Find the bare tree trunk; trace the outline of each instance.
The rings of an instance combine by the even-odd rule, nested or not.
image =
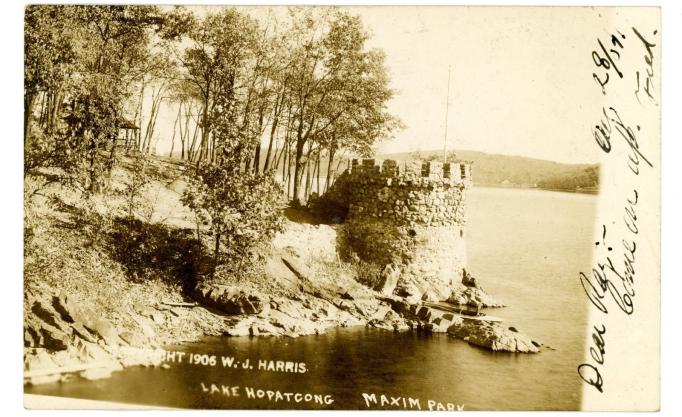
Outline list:
[[[208,143],[206,145],[206,158],[209,162],[213,162],[213,141],[216,139],[209,135],[208,139]]]
[[[189,158],[187,158],[191,161],[193,161],[196,156],[196,144],[198,136],[198,132],[200,128],[199,123],[195,123],[195,128],[194,130],[193,137],[191,145],[189,149]]]
[[[285,141],[283,145],[282,152],[280,152],[280,156],[283,160],[282,165],[282,180],[285,181],[286,179],[286,172],[288,163],[287,162],[288,152],[287,147],[288,149],[288,142]]]
[[[263,171],[267,171],[269,167],[270,163],[271,154],[277,128],[278,121],[276,117],[273,120],[270,132],[268,147],[266,153],[263,169]]]
[[[178,114],[174,123],[173,129],[172,142],[170,151],[169,156],[169,158],[172,158],[175,144],[175,139],[177,126],[181,116],[181,107],[179,107]]]
[[[249,172],[251,169],[251,162],[252,162],[251,158],[248,155],[244,156],[244,172]]]
[[[220,244],[221,234],[216,232],[215,236],[214,257],[214,267],[212,272],[212,276],[214,275],[218,265]]]
[[[278,153],[276,147],[275,150],[274,159],[274,163],[272,166],[273,170],[275,171],[278,169],[283,156],[283,152],[286,142],[286,138],[285,141],[282,146],[282,148]]]
[[[286,181],[287,183],[287,194],[288,198],[292,198],[291,194],[292,170],[292,160],[291,143],[290,143],[287,149],[286,159],[287,175]]]
[[[51,112],[50,111],[52,98],[53,94],[51,90],[47,90],[44,103],[44,114],[42,118],[43,122],[43,128],[47,131],[49,131],[50,121],[50,116]]]
[[[280,151],[278,153],[276,148],[275,151],[275,157],[276,155],[275,162],[275,168],[276,170],[279,166],[280,162],[285,159],[284,153],[287,148],[287,144],[289,143],[289,134],[290,133],[286,132],[284,137],[282,146]]]
[[[184,160],[186,155],[186,144],[189,144],[189,129],[190,113],[191,109],[188,111],[186,103],[182,102],[181,105],[181,110],[184,104],[185,110],[185,122],[184,127],[180,125],[181,143],[181,160]],[[181,120],[182,123],[182,117]]]
[[[24,97],[24,144],[26,144],[27,137],[29,137],[30,133],[31,118],[33,111],[35,102],[38,95],[38,92],[34,90],[27,90]]]
[[[52,115],[51,120],[50,131],[54,131],[60,111],[61,108],[62,94],[60,89],[58,89],[55,94],[52,109]]]
[[[146,83],[143,76],[140,91],[140,98],[136,110],[134,118],[134,123],[140,128],[135,132],[136,138],[136,145],[138,150],[142,150],[141,138],[142,116],[142,109],[143,105],[144,93]]]
[[[320,193],[320,171],[321,153],[321,149],[320,149],[317,154],[316,162],[315,167],[314,173],[314,177],[316,181],[316,192],[318,196],[322,193]]]
[[[45,126],[47,114],[47,104],[46,104],[48,92],[44,91],[41,95],[40,104],[40,108],[39,125],[44,128]]]
[[[261,145],[259,142],[256,146],[254,154],[254,158],[253,169],[256,175],[259,171],[260,165],[260,161]]]
[[[150,118],[147,125],[143,147],[144,153],[149,153],[150,148],[153,135],[158,117],[160,105],[163,99],[164,86],[162,84],[156,94],[152,93],[152,106],[150,112]]]
[[[202,133],[201,136],[201,141],[199,155],[196,162],[198,167],[202,160],[207,154],[207,149],[209,137],[209,124],[208,103],[206,98],[206,102],[203,108],[201,126]]]
[[[48,96],[47,107],[46,116],[47,114],[46,125],[46,131],[49,133],[53,131],[58,117],[60,107],[59,104],[61,100],[61,94],[59,89],[55,90],[52,90]]]
[[[302,125],[299,125],[299,133],[296,141],[294,165],[293,197],[292,199],[295,206],[301,205],[300,196],[300,187],[302,179],[304,167],[303,154],[305,143],[305,141],[301,135]]]
[[[309,193],[311,185],[311,174],[310,159],[309,156],[306,160],[304,171],[306,174],[306,179],[304,189],[304,201],[307,201],[309,197]]]
[[[333,162],[336,150],[334,146],[332,146],[329,150],[329,157],[327,170],[327,174],[324,193],[325,192],[326,193],[329,188],[334,172],[332,169],[333,165]]]
[[[182,102],[179,103],[179,108],[178,113],[179,111],[178,122],[178,129],[180,141],[181,153],[181,158],[180,158],[182,161],[184,154],[184,133],[182,121]]]

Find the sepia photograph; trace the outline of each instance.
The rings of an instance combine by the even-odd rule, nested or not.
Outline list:
[[[103,5],[26,5],[23,11],[23,389],[26,409],[200,409],[497,411],[657,411],[660,407],[660,213],[661,15],[659,7],[292,6]]]

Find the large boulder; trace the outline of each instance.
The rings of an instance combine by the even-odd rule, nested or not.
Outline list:
[[[52,298],[52,306],[56,312],[60,314],[62,319],[68,323],[72,323],[85,320],[83,316],[92,312],[90,311],[85,311],[77,301],[72,297],[62,291],[59,295]]]
[[[299,278],[285,263],[281,257],[275,255],[267,258],[264,267],[264,271],[266,279],[278,287],[287,289],[293,291],[297,290],[299,285]]]
[[[480,284],[478,280],[478,279],[473,276],[465,269],[463,269],[462,280],[462,284],[467,287],[478,288],[476,289],[484,290],[482,286]]]
[[[96,340],[90,332],[80,323],[73,323],[72,322],[71,327],[73,330],[73,334],[82,339],[86,341],[94,343]]]
[[[425,330],[430,331],[436,333],[446,333],[450,327],[454,324],[461,324],[462,320],[460,317],[448,312],[446,312],[431,317],[430,321],[424,326]]]
[[[31,308],[26,313],[24,324],[24,347],[45,348],[54,351],[58,351],[67,349],[70,342],[72,331],[69,325],[62,320],[57,312],[53,310],[48,302],[34,299]]]
[[[402,282],[397,285],[395,290],[395,294],[402,297],[408,298],[412,298],[420,300],[422,296],[422,292],[417,286],[410,282]]]
[[[203,283],[196,288],[196,296],[201,302],[222,312],[230,315],[243,314],[257,314],[261,313],[269,302],[269,297],[254,290],[247,292],[244,290],[233,286],[217,285],[213,286],[209,284]]]
[[[34,315],[45,323],[53,327],[63,330],[68,326],[62,320],[59,314],[54,310],[50,304],[40,300],[36,300],[31,307],[31,311]]]
[[[460,322],[453,323],[447,330],[448,334],[466,341],[471,344],[486,348],[495,351],[502,351],[526,353],[535,353],[539,351],[540,343],[533,340],[527,335],[513,331],[499,324],[495,323],[469,319],[465,319]]]
[[[400,268],[393,264],[389,264],[384,267],[379,277],[379,281],[375,289],[379,292],[384,295],[391,295],[394,291],[398,283],[401,272]]]
[[[107,320],[103,319],[99,319],[89,323],[85,323],[84,325],[87,329],[101,337],[105,341],[107,345],[112,346],[118,346],[120,343],[119,335],[118,331],[114,325]]]
[[[504,305],[495,300],[493,297],[480,287],[469,287],[464,285],[460,285],[452,290],[449,296],[446,300],[448,303],[460,306],[481,307],[481,308],[492,307],[504,307]]]
[[[40,328],[39,333],[42,338],[41,342],[41,346],[50,350],[57,351],[64,350],[68,348],[70,340],[70,335],[63,331],[44,322]]]

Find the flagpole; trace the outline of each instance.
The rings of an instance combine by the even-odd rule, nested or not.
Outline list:
[[[450,81],[450,77],[451,67],[449,64],[448,69],[448,77],[447,86],[446,101],[445,122],[444,143],[444,147],[443,162],[447,164],[447,145],[448,123],[449,100]]]

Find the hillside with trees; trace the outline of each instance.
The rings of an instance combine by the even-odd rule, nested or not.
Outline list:
[[[303,177],[319,171],[323,158],[331,167],[338,154],[347,151],[367,156],[376,140],[389,137],[400,122],[386,111],[385,105],[392,96],[382,51],[365,48],[369,35],[357,16],[332,8],[289,8],[285,17],[269,14],[253,16],[232,7],[200,17],[181,7],[172,8],[125,6],[29,6],[26,11],[26,27],[24,124],[27,170],[47,166],[59,167],[65,177],[88,192],[97,192],[116,159],[117,150],[150,154],[161,103],[169,104],[178,110],[173,130],[171,154],[196,167],[205,164],[231,165],[241,172],[279,172],[282,177],[292,179],[294,204],[301,202]],[[143,105],[144,97],[151,96],[151,104]]]
[[[95,198],[114,199],[114,172],[125,160],[134,167],[123,192],[129,202],[122,215],[132,221],[140,217],[136,205],[150,178],[145,169],[153,149],[152,140],[162,102],[178,111],[173,128],[171,156],[177,158],[189,186],[182,199],[214,238],[214,262],[219,264],[221,251],[237,257],[254,244],[280,229],[282,208],[290,201],[295,207],[307,198],[311,176],[319,176],[323,159],[328,172],[340,152],[369,155],[375,141],[388,137],[400,122],[386,111],[386,103],[392,96],[382,51],[366,48],[369,35],[358,17],[334,8],[288,8],[285,16],[270,13],[251,15],[236,8],[218,9],[201,16],[183,7],[131,6],[30,6],[26,8],[24,124],[25,172],[28,181],[26,205],[53,183],[77,192],[85,203]],[[283,193],[276,176],[291,184],[291,193]]]
[[[401,123],[385,109],[392,94],[382,51],[366,47],[369,34],[359,17],[337,8],[280,8],[278,14],[263,8],[207,8],[203,14],[184,7],[77,5],[30,5],[25,8],[24,155],[24,296],[26,361],[31,362],[41,350],[72,352],[81,361],[73,345],[77,341],[97,350],[95,335],[107,334],[106,346],[115,347],[120,339],[137,346],[191,339],[203,334],[221,335],[239,326],[205,309],[170,312],[170,306],[193,307],[196,300],[237,302],[237,310],[270,308],[269,299],[301,309],[301,287],[320,298],[322,293],[343,283],[346,290],[361,286],[353,279],[352,266],[332,264],[314,274],[316,281],[294,286],[280,279],[299,280],[292,270],[295,259],[285,266],[281,260],[291,252],[273,254],[272,239],[294,224],[290,219],[310,193],[309,179],[337,164],[341,154],[369,155],[376,141],[388,138]],[[160,110],[170,107],[175,115],[169,158],[154,154]],[[317,332],[321,328],[304,321],[312,313],[291,318],[278,332],[293,334]],[[61,320],[61,313],[82,311],[75,325],[73,317]],[[302,228],[312,236],[332,230]],[[230,285],[235,291],[221,295],[217,289]],[[356,320],[353,316],[340,314],[339,320]],[[370,298],[371,289],[359,288],[361,292]],[[284,192],[282,180],[292,185]]]

